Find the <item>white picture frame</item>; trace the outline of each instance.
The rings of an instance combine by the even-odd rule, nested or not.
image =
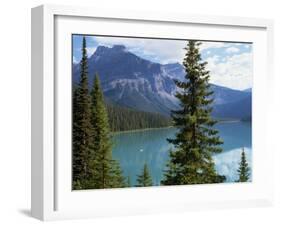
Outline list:
[[[271,20],[247,18],[189,15],[165,13],[140,12],[93,9],[89,8],[51,5],[44,5],[32,9],[32,187],[31,213],[33,217],[43,220],[50,220],[93,217],[151,213],[170,211],[179,211],[214,208],[247,207],[271,205],[273,201],[273,179],[267,176],[273,167],[273,150],[269,149],[266,140],[266,121],[270,114],[270,104],[267,100],[271,96],[273,72],[273,24]],[[64,180],[63,176],[70,178],[69,146],[71,145],[67,137],[60,136],[61,126],[70,132],[69,117],[62,117],[61,109],[69,109],[69,102],[65,101],[70,89],[71,69],[67,69],[71,58],[71,47],[67,38],[72,33],[87,33],[86,23],[93,23],[98,27],[103,20],[107,23],[100,27],[100,33],[130,35],[148,36],[155,36],[153,26],[163,26],[163,34],[159,28],[159,35],[165,37],[170,34],[166,30],[173,30],[175,36],[180,35],[177,26],[193,28],[192,39],[235,41],[250,41],[256,44],[254,51],[253,124],[253,143],[257,150],[253,159],[254,171],[253,182],[244,184],[226,184],[158,187],[130,189],[118,189],[91,191],[73,192],[69,186],[69,180]],[[123,30],[114,30],[114,23],[118,23]],[[129,29],[131,26],[140,26],[140,30]],[[65,53],[68,58],[62,58],[60,52]],[[62,157],[66,159],[66,165],[61,161]],[[211,32],[214,28],[221,32]],[[102,198],[108,196],[104,204]],[[61,83],[70,85],[62,87]],[[167,25],[171,29],[165,29]],[[111,27],[110,31],[105,30]]]

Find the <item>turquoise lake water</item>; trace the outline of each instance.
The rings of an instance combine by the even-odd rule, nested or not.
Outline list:
[[[146,162],[152,176],[154,185],[159,185],[169,156],[169,150],[174,147],[166,141],[167,138],[173,138],[177,130],[176,128],[163,128],[161,129],[157,129],[120,133],[113,135],[113,141],[114,145],[113,150],[113,158],[120,161],[124,176],[130,176],[132,185],[135,185],[137,176],[141,171]],[[217,171],[221,174],[225,175],[227,179],[227,182],[234,182],[237,178],[237,170],[241,155],[242,148],[244,147],[249,165],[251,166],[252,162],[251,123],[245,122],[226,122],[224,123],[219,123],[215,126],[219,131],[220,136],[224,142],[222,146],[223,152],[213,156]]]

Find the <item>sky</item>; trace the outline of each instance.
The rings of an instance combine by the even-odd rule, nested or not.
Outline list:
[[[203,41],[200,50],[202,60],[207,61],[207,68],[210,72],[210,82],[214,84],[238,90],[244,90],[252,87],[252,63],[252,44],[245,43],[215,42]],[[139,38],[109,37],[101,36],[86,36],[88,57],[90,57],[95,51],[98,46],[104,46],[111,47],[114,45],[124,45],[128,51],[132,52],[138,56],[153,62],[164,64],[173,63],[182,63],[185,52],[184,48],[187,44],[187,40],[174,40]],[[81,58],[82,35],[73,35],[73,62],[78,63]]]
[[[241,153],[242,151],[240,147],[239,149],[235,149],[228,151],[222,153],[217,155],[214,155],[213,158],[217,172],[221,175],[226,175],[226,181],[228,182],[232,182],[236,180],[237,180],[237,170],[239,166],[239,164],[241,160]],[[248,164],[249,164],[250,169],[252,169],[252,149],[248,148],[244,148]],[[252,180],[252,173],[250,173],[250,177]]]

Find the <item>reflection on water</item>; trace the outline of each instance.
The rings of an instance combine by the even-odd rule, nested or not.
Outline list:
[[[147,130],[132,132],[121,133],[113,135],[113,141],[114,145],[113,150],[113,157],[119,160],[125,177],[129,175],[133,186],[136,182],[136,175],[139,174],[145,162],[147,163],[155,185],[159,185],[168,159],[169,148],[170,149],[174,147],[165,140],[173,137],[178,129],[172,128],[162,128],[164,129]],[[219,131],[219,133],[224,142],[222,146],[223,150],[223,153],[215,155],[214,158],[218,172],[225,175],[227,177],[227,181],[233,181],[237,179],[236,174],[237,166],[240,160],[241,147],[245,147],[248,162],[251,164],[251,154],[252,150],[251,137],[251,123],[241,122],[236,122],[234,123],[219,123],[216,127]]]

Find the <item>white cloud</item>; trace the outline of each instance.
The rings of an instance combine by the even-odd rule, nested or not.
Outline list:
[[[236,53],[240,52],[240,49],[236,47],[232,47],[234,46],[227,48],[226,51],[228,53]]]
[[[225,175],[227,179],[227,182],[233,182],[237,180],[238,179],[238,175],[237,170],[239,166],[239,164],[241,160],[241,156],[242,148],[240,149],[235,149],[215,155],[213,157],[215,164],[216,169],[220,175]],[[248,164],[249,164],[250,170],[252,167],[252,149],[248,148],[244,148]]]
[[[220,61],[220,57],[218,55],[214,55],[211,57],[207,58],[207,60],[206,60],[208,63],[209,67],[215,67],[218,62]]]
[[[200,47],[200,49],[201,51],[209,49],[208,50],[212,49],[221,48],[223,48],[228,47],[232,45],[231,43],[221,42],[207,42],[203,41]]]
[[[87,50],[87,54],[89,58],[93,53],[94,55],[95,50],[96,52],[96,47],[88,47],[86,48]]]
[[[246,44],[219,42],[206,42],[204,41],[200,47],[200,51],[206,51],[208,57],[204,59],[208,62],[207,68],[211,73],[211,77],[210,79],[212,83],[232,88],[241,90],[252,87],[252,58],[251,53],[240,53],[240,45],[248,45]],[[130,38],[106,37],[91,37],[98,45],[102,45],[110,47],[114,45],[122,45],[126,46],[127,50],[143,58],[156,62],[164,64],[177,62],[181,63],[185,54],[184,46],[185,48],[187,41],[164,40],[152,39]],[[87,48],[89,56],[95,52],[96,48]],[[235,55],[227,56],[230,52]]]
[[[73,63],[77,64],[78,63],[80,62],[75,58],[77,57],[73,56]]]
[[[93,37],[94,40],[98,42],[98,45],[102,45],[111,47],[111,46],[119,44],[121,45],[125,45],[128,51],[130,51],[138,55],[143,57],[163,64],[168,63],[180,62],[181,63],[184,56],[185,51],[182,49],[186,46],[186,41],[162,40],[160,42],[156,39],[149,39],[127,38],[118,38],[114,37],[112,38],[106,37],[108,38],[100,37]]]
[[[241,54],[237,54],[232,56],[228,56],[219,60],[217,55],[213,56],[206,59],[207,63],[208,61],[207,69],[210,70],[211,75],[210,78],[210,82],[235,89],[243,90],[252,87],[252,53],[243,53]]]

